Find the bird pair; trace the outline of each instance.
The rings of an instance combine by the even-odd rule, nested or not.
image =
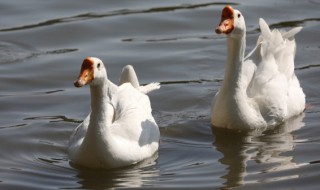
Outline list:
[[[294,71],[294,59],[296,47],[294,35],[300,31],[301,27],[294,28],[287,32],[276,30],[271,31],[269,27],[263,19],[259,21],[261,33],[254,49],[244,58],[246,33],[246,28],[243,15],[238,11],[227,5],[222,11],[220,24],[216,29],[217,34],[226,34],[228,47],[226,68],[222,87],[213,98],[211,120],[212,126],[243,130],[272,126],[276,126],[293,116],[300,114],[305,109],[305,96]],[[88,116],[74,131],[69,142],[68,153],[71,161],[78,165],[93,168],[114,168],[132,165],[152,156],[158,151],[160,134],[159,129],[153,117],[149,98],[146,94],[161,87],[158,83],[152,83],[145,86],[140,86],[137,76],[132,66],[126,66],[122,72],[119,86],[112,83],[107,77],[106,67],[99,58],[89,57],[83,61],[80,74],[74,85],[79,88],[89,83],[91,95],[91,112]]]

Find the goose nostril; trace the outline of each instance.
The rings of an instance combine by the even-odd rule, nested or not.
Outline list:
[[[74,86],[79,88],[80,86],[81,88],[84,84],[82,80],[78,80],[74,81]]]

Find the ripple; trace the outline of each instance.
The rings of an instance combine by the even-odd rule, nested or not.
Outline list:
[[[55,90],[51,90],[38,92],[31,92],[15,93],[8,93],[0,94],[0,97],[19,97],[32,96],[47,95],[54,94],[58,93],[65,92],[65,90],[59,89]]]
[[[284,21],[272,24],[269,24],[269,27],[272,29],[276,28],[278,29],[285,28],[289,28],[301,26],[305,26],[313,22],[319,22],[320,20],[320,18],[305,18],[307,19],[298,20],[288,21]],[[247,31],[247,35],[251,35],[256,34],[261,32],[260,27],[255,29]]]
[[[311,164],[320,164],[320,160],[317,160],[309,162]]]
[[[272,27],[284,28],[303,25],[307,27],[305,35],[300,35],[303,53],[297,56],[301,63],[297,69],[307,69],[300,73],[302,85],[307,95],[307,102],[313,104],[314,108],[306,110],[305,127],[291,131],[282,126],[279,130],[259,131],[254,134],[212,131],[210,123],[210,103],[214,94],[221,85],[224,65],[220,64],[222,43],[226,38],[214,34],[199,25],[219,18],[210,18],[228,2],[214,3],[210,0],[194,1],[192,4],[180,4],[187,1],[170,1],[146,5],[145,2],[115,1],[105,7],[90,2],[67,7],[65,1],[28,4],[28,8],[14,1],[7,1],[2,8],[4,17],[13,18],[10,27],[0,27],[2,39],[12,39],[30,44],[21,44],[16,41],[0,43],[0,64],[3,68],[0,97],[3,128],[0,134],[0,189],[135,189],[265,189],[298,188],[317,189],[320,167],[318,146],[319,142],[319,94],[317,90],[318,70],[317,53],[319,49],[318,45],[308,44],[316,41],[315,35],[306,34],[317,34],[318,14],[316,5],[294,1],[278,2],[250,1],[240,2],[240,9],[250,11],[252,17],[259,15],[259,11],[266,11],[270,14],[283,12],[283,5],[293,8],[284,12],[284,17],[273,17]],[[78,92],[69,89],[73,70],[78,68],[73,64],[63,64],[62,59],[75,62],[78,57],[90,52],[96,55],[110,58],[110,67],[119,72],[125,62],[135,65],[142,74],[141,81],[160,80],[163,88],[150,96],[155,118],[160,127],[161,136],[158,159],[149,165],[124,168],[108,171],[99,171],[73,167],[69,162],[67,151],[68,140],[74,128],[78,125],[90,106],[87,97],[88,92]],[[259,34],[258,22],[253,22],[248,32],[251,41]],[[116,72],[110,72],[110,78],[116,79]],[[18,19],[26,14],[25,20]],[[44,36],[51,36],[38,38],[40,33]],[[74,101],[74,97],[78,97],[79,101]],[[57,61],[62,64],[57,68]]]
[[[13,128],[17,128],[26,126],[28,124],[22,123],[24,124],[18,124],[7,126],[0,127],[0,129]]]
[[[295,68],[295,70],[300,70],[309,69],[313,68],[320,67],[320,64],[311,64],[309,65],[303,66]]]
[[[160,84],[163,85],[178,84],[187,84],[196,83],[200,84],[208,82],[220,82],[223,80],[221,79],[217,79],[213,80],[207,79],[197,79],[195,80],[188,80],[172,81],[161,81]]]
[[[285,21],[269,25],[271,29],[272,28],[284,28],[293,27],[302,26],[306,25],[311,22],[319,22],[320,20],[320,18],[306,18],[306,19],[290,21]]]
[[[81,123],[82,121],[83,120],[78,120],[66,117],[66,116],[59,115],[57,116],[40,116],[32,117],[24,118],[24,120],[49,120],[49,122],[59,122],[76,123]]]
[[[15,42],[0,41],[0,64],[7,63],[11,63],[23,60],[30,58],[34,56],[35,48],[29,45]]]
[[[76,48],[66,48],[64,49],[60,49],[48,51],[40,53],[39,55],[44,54],[62,54],[74,52],[79,50]]]
[[[38,23],[15,27],[0,29],[0,32],[6,32],[10,31],[23,30],[35,28],[47,26],[70,22],[87,20],[92,19],[108,17],[121,16],[125,15],[140,14],[150,13],[165,12],[169,12],[179,10],[191,9],[195,9],[204,7],[222,5],[238,5],[238,3],[232,2],[210,2],[212,3],[194,4],[183,4],[175,6],[156,7],[147,9],[136,9],[138,10],[130,9],[125,9],[117,10],[106,13],[99,14],[93,13],[88,13],[80,14],[75,16],[59,18],[49,20]]]
[[[36,48],[30,45],[16,42],[0,41],[0,64],[4,64],[13,63],[20,61],[21,61],[43,55],[56,54],[61,54],[70,53],[76,51],[78,51],[78,49],[73,48],[55,49],[57,50],[41,51],[37,50]]]
[[[216,138],[216,140],[214,144],[220,152],[224,155],[220,162],[228,166],[229,172],[226,176],[226,180],[230,181],[231,186],[236,186],[240,184],[246,184],[257,183],[263,181],[267,182],[272,181],[281,181],[299,177],[295,174],[291,174],[291,171],[305,165],[296,162],[293,155],[289,154],[296,148],[296,136],[293,132],[298,130],[306,125],[303,123],[304,114],[303,114],[289,120],[284,124],[273,129],[267,129],[263,131],[238,132],[217,128],[213,128],[213,133]],[[279,177],[278,173],[285,173]],[[260,165],[257,167],[254,165]]]
[[[154,43],[155,42],[168,42],[173,41],[190,40],[198,39],[202,40],[215,39],[221,38],[220,36],[216,35],[205,35],[201,36],[197,35],[198,36],[177,36],[175,37],[159,38],[146,39],[142,38],[130,38],[122,39],[123,42],[130,42],[137,41],[150,42]]]

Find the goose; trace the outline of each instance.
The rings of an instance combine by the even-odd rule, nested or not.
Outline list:
[[[234,9],[230,6],[226,6],[222,11],[220,25],[214,30],[218,34],[225,34],[227,37],[227,59],[223,82],[221,87],[214,97],[212,102],[211,117],[211,124],[215,127],[243,130],[260,129],[279,125],[288,119],[303,112],[305,108],[305,95],[294,72],[294,58],[296,51],[296,45],[294,37],[303,27],[296,27],[286,32],[275,29],[271,31],[267,23],[261,17],[259,22],[261,34],[258,38],[255,48],[245,57],[244,56],[246,41],[246,29],[244,17],[239,10]]]
[[[129,65],[123,68],[119,86],[108,80],[106,68],[101,60],[95,57],[88,57],[83,60],[79,77],[73,84],[77,87],[81,87],[88,84],[90,85],[91,101],[91,112],[79,126],[74,131],[70,138],[68,148],[68,154],[72,164],[83,167],[97,169],[107,169],[123,167],[132,165],[154,156],[158,150],[160,133],[157,125],[152,115],[152,111],[149,98],[146,94],[161,87],[159,83],[152,83],[141,87],[133,67]]]

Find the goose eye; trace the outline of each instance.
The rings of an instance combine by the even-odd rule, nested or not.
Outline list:
[[[102,64],[98,63],[97,68],[99,69],[101,65]]]
[[[241,14],[236,15],[238,16],[239,19],[241,16]]]

